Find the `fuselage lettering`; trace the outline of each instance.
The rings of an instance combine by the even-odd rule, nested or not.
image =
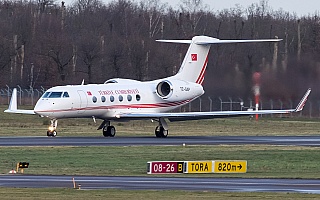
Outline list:
[[[120,90],[100,90],[97,92],[101,95],[112,95],[119,94],[117,95],[123,94],[121,95],[130,94],[138,94],[140,93],[138,89],[122,89]]]

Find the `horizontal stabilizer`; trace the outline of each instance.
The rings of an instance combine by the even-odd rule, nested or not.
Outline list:
[[[191,44],[192,42],[192,40],[155,40],[158,42],[175,43],[176,43]]]
[[[266,39],[240,40],[219,40],[221,39],[205,36],[196,36],[191,40],[157,40],[155,41],[161,42],[174,43],[178,43],[191,44],[192,42],[199,45],[203,45],[218,44],[238,43],[243,43],[262,42],[277,42],[283,40],[281,39]]]

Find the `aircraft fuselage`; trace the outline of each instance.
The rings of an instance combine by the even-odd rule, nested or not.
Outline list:
[[[89,118],[93,117],[103,119],[117,119],[117,114],[124,113],[141,113],[166,112],[186,104],[204,93],[202,86],[200,84],[177,80],[158,80],[149,82],[145,82],[123,79],[116,79],[118,83],[97,84],[81,85],[58,86],[48,89],[43,96],[38,101],[34,109],[35,113],[45,117],[54,118],[79,118],[77,117]],[[170,81],[171,87],[168,95],[164,96],[160,96],[161,91],[156,88],[163,81]]]

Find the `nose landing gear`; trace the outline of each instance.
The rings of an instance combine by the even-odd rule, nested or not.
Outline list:
[[[58,121],[56,120],[58,119],[51,119],[50,122],[50,126],[48,127],[47,136],[50,137],[55,137],[57,136],[57,132],[56,130]]]

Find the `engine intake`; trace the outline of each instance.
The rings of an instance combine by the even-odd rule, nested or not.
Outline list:
[[[173,88],[171,82],[170,82],[166,80],[161,82],[157,85],[156,89],[157,93],[160,97],[161,97],[165,99],[170,97],[171,96],[173,92]]]

